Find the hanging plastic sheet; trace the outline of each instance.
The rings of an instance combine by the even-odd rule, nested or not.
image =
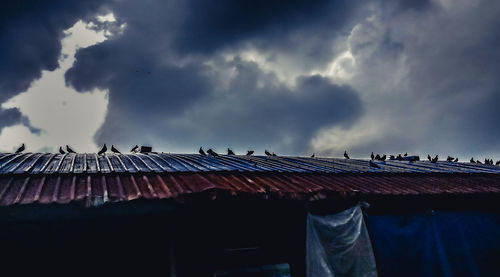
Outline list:
[[[314,277],[319,276],[323,277],[364,276],[369,277],[377,275],[375,260],[367,230],[363,220],[363,215],[359,205],[336,214],[323,216],[307,214],[307,249],[306,255],[307,277]]]
[[[372,239],[379,273],[383,276],[500,276],[500,213],[438,211],[425,213],[406,215],[374,215],[366,217],[368,228]]]

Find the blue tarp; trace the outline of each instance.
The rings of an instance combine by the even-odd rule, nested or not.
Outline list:
[[[408,215],[367,215],[366,219],[374,250],[380,276],[388,277],[393,276],[500,276],[500,213],[470,212],[454,212],[440,211]]]

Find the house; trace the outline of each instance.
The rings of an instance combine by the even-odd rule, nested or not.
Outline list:
[[[363,214],[357,220],[366,227],[369,238],[363,251],[374,257],[376,268],[373,274],[383,276],[490,276],[498,271],[497,261],[500,257],[500,166],[467,163],[414,161],[376,161],[379,168],[370,166],[369,160],[326,158],[243,156],[237,155],[203,156],[196,154],[149,153],[107,154],[0,153],[0,233],[3,255],[2,270],[24,275],[33,271],[52,275],[95,274],[157,276],[311,276],[313,263],[322,257],[315,256],[310,231],[314,219],[337,220],[331,217],[363,204]],[[335,276],[351,276],[366,264],[366,260],[339,256],[346,271]],[[337,245],[336,236],[329,240]]]

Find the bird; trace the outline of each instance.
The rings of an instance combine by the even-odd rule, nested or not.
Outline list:
[[[77,153],[68,145],[66,145],[66,149],[68,153]],[[59,152],[61,152],[62,148],[61,146]],[[63,154],[62,152],[61,154]]]
[[[373,160],[374,160],[375,157],[373,151],[370,156],[372,161]]]
[[[16,154],[19,153],[23,152],[25,149],[25,144],[23,143],[15,152]]]
[[[453,157],[449,156],[448,156],[446,160],[448,161],[446,162],[451,162],[455,159]]]
[[[478,160],[475,162],[478,164],[482,164],[482,162]]]
[[[140,146],[136,145],[129,151],[132,152],[137,152],[137,151],[139,147]]]
[[[369,161],[370,167],[379,168],[380,168],[380,166],[376,164],[376,163],[371,160]]]
[[[99,155],[103,154],[107,151],[107,147],[105,143],[101,149],[97,154]]]
[[[246,156],[250,156],[255,152],[253,150],[248,150]]]
[[[500,165],[500,160],[496,162],[495,165]]]
[[[272,156],[276,157],[278,155],[273,152],[272,155]]]
[[[118,149],[114,147],[114,145],[111,146],[111,151],[115,153],[121,153]]]
[[[390,155],[390,160],[395,160],[395,156],[394,155]]]
[[[344,156],[346,159],[350,159],[349,155],[347,153],[345,149]]]
[[[264,153],[265,153],[266,156],[272,156],[272,154],[266,149]]]
[[[396,157],[396,160],[403,160],[403,156],[402,158],[401,154],[397,154],[399,155]]]
[[[404,155],[404,157],[407,157],[408,155],[407,151]]]
[[[199,151],[198,151],[200,155],[204,156],[208,156],[207,155],[204,150],[203,150],[201,146],[200,145]]]
[[[219,157],[219,156],[216,152],[211,149],[209,149],[208,148],[207,153],[215,157]]]
[[[227,155],[234,155],[236,154],[232,151],[234,150],[231,150],[229,147],[227,150]]]
[[[432,163],[436,163],[438,160],[438,155],[436,155],[431,161]]]
[[[59,151],[60,154],[64,154],[67,153],[63,150],[62,146],[60,146]]]
[[[476,163],[473,158],[474,157],[471,157],[470,162],[471,163]]]
[[[387,157],[385,154],[380,158],[381,161],[385,161]]]
[[[429,153],[427,157],[429,161],[432,161],[432,159],[430,155],[429,156]]]
[[[315,157],[315,153],[314,152],[311,156],[311,158],[314,158]]]
[[[381,158],[379,154],[377,154],[374,159],[377,160],[379,160]],[[372,159],[373,161],[373,158]]]
[[[454,163],[458,162],[459,159],[457,158],[455,158],[453,162],[456,162]]]

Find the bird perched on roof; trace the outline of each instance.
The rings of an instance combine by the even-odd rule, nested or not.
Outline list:
[[[208,156],[207,155],[204,150],[203,150],[201,146],[200,145],[199,151],[198,151],[200,155],[204,156]]]
[[[97,154],[100,155],[104,154],[107,150],[107,147],[105,143],[101,149]]]
[[[266,156],[272,156],[272,154],[266,149],[265,148],[265,152],[264,152]]]
[[[455,158],[453,162],[456,162],[454,163],[458,162],[459,159],[457,158]]]
[[[347,153],[345,149],[344,156],[343,154],[344,158],[349,159],[350,159],[349,155]]]
[[[272,156],[276,157],[278,155],[273,152],[272,155]]]
[[[429,153],[427,157],[429,161],[432,161],[432,159],[430,155],[429,156]]]
[[[248,150],[246,156],[250,156],[255,152],[253,150]]]
[[[482,164],[482,162],[478,160],[475,162],[478,164]]]
[[[395,156],[394,155],[390,155],[390,160],[395,160]]]
[[[114,147],[114,145],[111,146],[111,151],[115,153],[121,153],[118,149]]]
[[[315,157],[315,153],[314,152],[311,156],[311,158],[314,158]]]
[[[438,160],[438,155],[436,155],[431,161],[432,163],[436,163]]]
[[[381,158],[379,154],[377,154],[374,158],[375,160],[379,160]],[[373,158],[372,159],[373,161]]]
[[[215,157],[219,157],[219,156],[216,152],[211,149],[209,149],[208,148],[207,153]]]
[[[408,155],[408,153],[407,152],[402,156],[407,157]]]
[[[453,157],[449,156],[448,156],[446,160],[448,161],[446,162],[451,162],[455,159]]]
[[[380,158],[381,161],[385,161],[387,157],[385,154],[381,157]]]
[[[396,156],[396,160],[403,160],[403,158],[401,154],[398,154],[397,158]]]
[[[369,161],[370,167],[379,168],[380,168],[380,166],[376,164],[376,163],[371,160]]]
[[[373,160],[374,160],[375,157],[373,151],[370,156],[372,161]]]
[[[61,145],[59,148],[59,153],[61,154],[65,154],[66,153],[63,149]]]
[[[129,151],[132,152],[138,152],[136,151],[140,148],[138,147],[140,146],[136,145]]]
[[[25,149],[25,144],[24,143],[19,147],[18,148],[15,152],[16,154],[19,153],[23,152]]]
[[[76,151],[75,151],[68,145],[66,145],[66,149],[68,153],[76,153]]]
[[[229,148],[227,150],[227,155],[235,155],[234,151]]]
[[[471,156],[470,163],[476,163],[474,159],[473,160],[473,156],[472,158]]]
[[[500,165],[500,160],[496,162],[495,165]]]

